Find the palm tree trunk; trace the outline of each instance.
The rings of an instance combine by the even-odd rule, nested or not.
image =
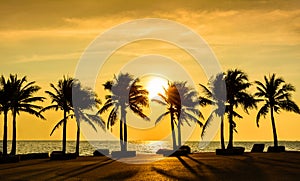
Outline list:
[[[233,123],[233,116],[232,114],[233,110],[233,106],[230,105],[229,108],[229,142],[227,148],[228,149],[234,148],[233,147],[233,128],[234,130]]]
[[[120,128],[120,143],[121,151],[124,151],[124,147],[123,134],[123,115],[122,117],[123,112],[123,108],[121,106],[121,113]]]
[[[66,118],[67,120],[66,115],[66,111],[64,111],[64,115],[63,128],[63,136],[62,147],[62,151],[65,155],[66,151],[66,134],[67,130],[66,129],[67,123]]]
[[[230,129],[229,132],[229,141],[227,147],[227,149],[229,149],[233,148],[233,128],[234,130],[233,125],[234,124],[230,123],[229,128]]]
[[[77,123],[77,132],[76,147],[76,151],[75,152],[78,157],[79,155],[79,151],[80,137],[80,122],[79,121],[81,120],[78,120]]]
[[[7,155],[7,117],[8,111],[6,110],[4,110],[4,122],[3,137],[3,155]]]
[[[179,120],[178,124],[177,128],[178,126],[178,147],[176,148],[180,148],[181,146],[181,123]]]
[[[275,122],[274,118],[274,114],[273,107],[271,107],[271,119],[273,132],[274,142],[274,147],[278,147],[278,143],[277,134]]]
[[[221,123],[220,130],[221,148],[224,149],[225,149],[224,134],[224,118],[225,117],[221,116]]]
[[[124,126],[124,140],[123,144],[124,146],[124,151],[127,151],[127,130],[126,115],[126,111],[124,110],[123,114],[123,118],[124,124],[123,122]]]
[[[173,111],[170,112],[171,118],[171,128],[172,134],[173,146],[173,150],[176,150],[177,146],[176,144],[176,140],[174,126],[174,118]]]
[[[12,144],[11,153],[9,154],[14,155],[16,154],[16,111],[13,111],[13,131],[12,140]]]

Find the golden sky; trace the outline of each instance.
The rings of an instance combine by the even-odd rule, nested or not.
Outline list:
[[[43,92],[49,89],[49,82],[55,83],[64,75],[73,76],[82,53],[98,35],[121,23],[143,18],[159,18],[172,20],[187,26],[205,39],[216,55],[224,71],[230,68],[239,68],[247,72],[251,81],[262,80],[263,76],[274,72],[300,89],[300,4],[298,0],[293,0],[282,1],[278,0],[270,1],[257,0],[251,1],[247,0],[243,1],[236,0],[226,1],[221,0],[208,2],[203,0],[187,1],[128,1],[124,2],[120,0],[102,1],[38,1],[9,1],[1,2],[0,11],[0,73],[7,76],[11,73],[16,73],[20,76],[27,75],[29,80],[35,80],[42,88],[40,95],[46,96]],[[167,43],[156,41],[133,42],[123,47],[111,57],[98,74],[97,91],[103,102],[105,92],[101,91],[101,85],[106,79],[111,79],[114,73],[121,69],[123,64],[141,55],[148,54],[156,54],[173,58],[189,72],[195,84],[201,83],[206,84],[207,80],[201,68],[193,66],[192,58],[177,47]],[[49,112],[45,114],[47,120],[43,121],[29,115],[21,114],[18,118],[18,140],[30,139],[37,140],[61,139],[61,128],[52,137],[48,136],[56,122],[62,116],[62,112]],[[260,128],[256,128],[255,117],[258,110],[252,110],[249,115],[242,113],[245,119],[237,120],[238,132],[235,136],[235,140],[272,140],[272,132],[269,117],[261,120]],[[282,140],[300,140],[300,135],[299,129],[300,125],[299,115],[283,112],[276,116],[278,136]],[[156,139],[165,125],[157,125],[161,127],[149,132],[133,130],[129,133],[129,139]],[[68,139],[75,139],[76,134],[74,121],[70,121],[68,127]],[[200,129],[197,128],[191,139],[196,140],[200,138]],[[300,94],[298,90],[294,95],[294,100],[300,104]],[[185,80],[184,76],[174,75],[173,80],[181,79]],[[165,63],[156,67],[168,67],[168,60],[164,60]],[[171,77],[173,71],[166,69],[165,73]],[[138,68],[140,74],[149,66]],[[207,109],[203,111],[206,118],[209,113]],[[118,133],[117,125],[112,131]],[[0,134],[4,133],[1,125]],[[134,66],[130,70],[137,70]]]

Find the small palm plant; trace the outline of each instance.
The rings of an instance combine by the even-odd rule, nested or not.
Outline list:
[[[204,125],[202,131],[201,137],[204,138],[204,137],[209,126],[213,124],[218,119],[213,119],[216,117],[220,117],[220,134],[221,148],[225,150],[224,131],[224,116],[226,105],[226,86],[223,73],[219,73],[214,77],[209,80],[208,87],[204,86],[206,85],[200,84],[200,85],[203,91],[204,95],[199,97],[200,103],[200,105],[204,106],[211,105],[213,106],[213,109],[210,115]]]
[[[104,89],[109,91],[111,93],[108,95],[106,95],[106,101],[102,108],[97,113],[101,114],[111,109],[107,122],[107,129],[115,124],[118,118],[118,115],[120,115],[120,143],[121,151],[127,151],[127,121],[126,116],[128,107],[133,113],[146,120],[150,120],[143,112],[142,107],[149,107],[148,96],[148,91],[144,89],[142,85],[139,84],[139,79],[134,79],[133,76],[127,73],[121,73],[117,76],[114,76],[114,79],[111,81],[107,81],[104,85]]]
[[[159,94],[162,100],[155,99],[151,100],[167,107],[167,111],[158,117],[156,121],[156,124],[162,120],[165,116],[170,115],[171,126],[173,145],[173,150],[175,150],[181,146],[181,127],[184,122],[190,125],[189,121],[197,122],[200,126],[204,125],[199,121],[199,117],[200,118],[204,119],[202,114],[198,108],[199,102],[197,98],[197,92],[193,89],[187,86],[185,82],[176,82],[170,83],[169,81],[168,86],[165,90],[165,95]],[[177,125],[177,143],[176,145],[175,128],[176,123]]]
[[[265,102],[265,103],[260,109],[258,112],[256,120],[258,128],[259,126],[259,121],[261,116],[265,117],[270,111],[272,127],[273,130],[274,146],[276,149],[278,147],[278,143],[277,134],[274,116],[274,112],[279,113],[281,109],[286,111],[298,113],[299,115],[300,111],[299,108],[295,102],[291,100],[292,94],[290,93],[295,91],[295,87],[293,85],[286,83],[285,82],[283,78],[277,78],[275,74],[273,74],[269,76],[270,77],[264,76],[264,78],[265,82],[263,83],[259,81],[255,81],[255,82],[257,86],[257,91],[254,96],[256,96]]]
[[[15,75],[10,75],[10,80],[9,78],[8,84],[10,84],[12,98],[11,96],[11,108],[13,119],[13,130],[12,143],[11,154],[14,155],[16,154],[16,122],[17,114],[18,116],[21,112],[25,112],[36,116],[40,118],[45,119],[40,113],[39,111],[42,107],[38,105],[34,104],[37,102],[43,102],[45,98],[43,97],[34,96],[34,94],[38,92],[40,89],[40,87],[35,85],[34,86],[35,82],[34,81],[27,83],[27,79],[26,76],[20,79]]]
[[[54,92],[49,91],[45,91],[50,97],[52,100],[50,105],[42,109],[41,112],[43,112],[49,110],[53,110],[57,111],[58,110],[62,110],[63,112],[63,119],[58,122],[55,126],[50,134],[50,136],[52,135],[54,131],[62,125],[63,125],[63,133],[62,148],[62,152],[65,153],[66,151],[66,131],[67,121],[68,119],[73,117],[75,115],[71,113],[73,109],[72,100],[72,87],[74,82],[74,78],[65,77],[64,75],[63,79],[59,80],[56,86],[55,85],[51,83],[50,85]]]

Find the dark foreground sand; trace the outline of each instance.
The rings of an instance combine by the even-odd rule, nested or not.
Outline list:
[[[105,157],[80,157],[75,160],[61,161],[51,161],[47,159],[32,160],[9,164],[0,164],[0,180],[300,180],[300,152],[286,152],[284,153],[246,153],[241,156],[216,156],[215,153],[206,153],[192,154],[188,156],[178,157],[167,157],[161,160],[144,164],[128,164]],[[139,155],[138,157],[141,161],[150,160],[157,157],[150,157]]]

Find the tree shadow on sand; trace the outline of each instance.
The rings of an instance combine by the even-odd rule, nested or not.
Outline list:
[[[191,179],[186,179],[178,176],[175,174],[169,172],[169,171],[155,167],[152,167],[152,171],[153,170],[159,174],[164,176],[168,178],[168,179],[181,180],[189,180]]]
[[[205,175],[201,173],[201,170],[197,172],[197,170],[188,164],[184,159],[179,156],[177,158],[184,167],[192,174],[197,178],[202,179],[206,179]]]
[[[102,179],[105,180],[120,180],[129,179],[135,176],[139,171],[140,170],[129,170],[125,171],[119,172],[113,174],[107,175],[109,176],[101,177],[101,181]]]
[[[299,166],[300,160],[300,159],[292,158],[288,158],[288,160],[284,160],[279,158],[274,157],[276,158],[271,157],[273,158],[265,157],[259,157],[259,159],[255,162],[258,163],[266,165],[269,165],[270,161],[274,168],[275,166],[278,167],[287,168],[300,170],[300,164]]]
[[[25,176],[22,176],[22,180],[35,180],[40,177],[45,175],[45,174],[54,172],[60,169],[61,168],[46,168],[48,169],[43,168],[39,168],[39,169],[34,170],[34,173],[27,175],[25,174],[29,174],[28,173],[27,169],[26,171],[24,171]],[[23,174],[21,173],[17,172],[19,173],[17,174]],[[11,174],[15,174],[17,173],[13,173]],[[7,174],[6,176],[8,176]]]
[[[222,170],[223,174],[221,175],[227,179],[244,180],[269,180],[263,169],[258,167],[257,163],[258,161],[251,156],[246,154],[245,154],[241,156],[222,156],[223,160],[221,161],[224,163],[228,162],[227,165],[222,167],[225,169]],[[233,165],[229,165],[228,163],[234,163]]]
[[[267,179],[262,170],[257,167],[254,162],[255,162],[252,157],[242,157],[238,159],[230,157],[226,157],[224,158],[230,160],[234,159],[234,161],[225,161],[223,156],[221,160],[209,160],[209,164],[200,161],[199,159],[191,157],[189,155],[182,157],[176,157],[181,164],[188,172],[186,173],[183,172],[182,174],[168,170],[155,167],[152,167],[153,170],[162,175],[170,179],[187,180],[229,180],[263,180]],[[177,168],[177,171],[185,171],[178,168]],[[229,163],[232,162],[232,165]]]
[[[184,157],[177,156],[178,161],[180,162],[189,173],[186,174],[191,175],[193,176],[188,178],[184,175],[180,175],[178,172],[170,172],[169,170],[161,169],[156,167],[152,167],[153,170],[162,175],[166,177],[171,179],[182,180],[197,180],[201,179],[204,180],[211,179],[211,175],[206,175],[204,172],[206,168],[212,172],[217,172],[221,171],[217,168],[205,164],[201,162],[200,161],[188,156],[184,156]],[[196,167],[188,161],[185,159],[182,158],[187,158],[194,162],[196,162]]]
[[[21,162],[18,164],[10,164],[13,166],[8,167],[0,168],[0,172],[2,170],[6,170],[18,168],[32,166],[40,164],[44,164],[42,163],[46,162],[50,160],[41,160],[41,161],[30,163],[25,162]],[[5,165],[4,163],[3,165]]]
[[[116,161],[109,158],[107,158],[107,159],[100,162],[97,162],[92,164],[86,165],[69,170],[61,173],[57,173],[53,178],[49,178],[50,180],[59,177],[68,178],[77,177],[83,174],[85,174],[89,172],[96,170],[94,169],[99,169],[99,168],[112,163]]]

